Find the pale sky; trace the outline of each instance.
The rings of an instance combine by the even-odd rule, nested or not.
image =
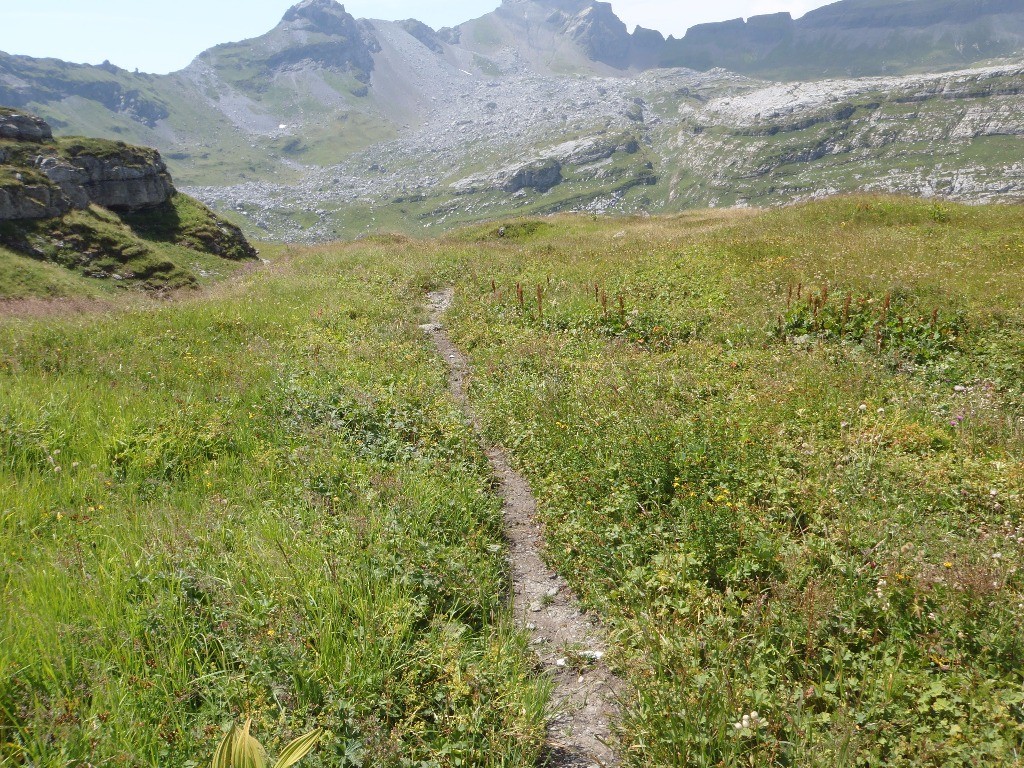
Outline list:
[[[0,0],[0,52],[96,64],[109,60],[120,67],[162,74],[184,68],[197,54],[214,45],[258,36],[271,29],[296,0],[248,0],[244,3],[219,0],[176,0],[150,3],[139,0]],[[688,0],[612,0],[613,8],[631,30],[636,24],[680,37],[693,24],[788,10],[797,17],[829,0],[719,0],[713,3]],[[417,18],[435,28],[454,25],[482,15],[496,8],[501,0],[444,0],[438,3],[421,0],[349,0],[343,4],[354,16],[383,19]]]

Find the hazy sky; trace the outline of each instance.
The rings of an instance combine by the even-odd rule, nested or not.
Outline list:
[[[217,0],[175,0],[151,3],[138,0],[32,0],[28,3],[0,0],[0,51],[96,64],[106,59],[122,67],[161,74],[185,67],[197,54],[216,44],[253,37],[270,30],[295,0],[248,0],[244,2]],[[795,16],[825,4],[829,0],[721,0],[712,3],[687,0],[612,0],[613,8],[631,29],[637,24],[681,37],[692,24],[787,10]],[[350,0],[344,3],[349,12],[358,17],[393,19],[417,18],[434,27],[451,26],[487,13],[497,7],[501,0]]]

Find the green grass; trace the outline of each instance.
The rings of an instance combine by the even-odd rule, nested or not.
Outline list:
[[[255,252],[237,227],[220,218],[202,203],[186,195],[177,192],[163,205],[123,215],[122,219],[137,236],[144,239],[173,244],[201,253],[212,254],[235,262],[254,257]]]
[[[308,765],[535,765],[545,690],[505,610],[502,522],[486,464],[446,389],[444,367],[418,328],[426,289],[455,284],[448,324],[473,365],[470,394],[490,439],[503,445],[534,486],[546,532],[546,556],[611,627],[611,662],[629,683],[619,737],[626,766],[1018,766],[1024,764],[1024,641],[1019,620],[1024,593],[1024,208],[960,206],[887,197],[851,197],[769,212],[709,211],[665,218],[562,217],[476,225],[431,242],[396,236],[271,254],[273,265],[187,301],[77,318],[9,319],[0,324],[0,593],[9,610],[0,617],[0,755],[14,765],[202,765],[229,722],[249,715],[272,753],[297,734],[322,726],[331,734]],[[515,283],[544,290],[543,314],[515,300]]]
[[[46,298],[67,298],[76,297],[95,298],[109,293],[102,283],[88,283],[78,276],[58,265],[39,261],[0,246],[0,301],[5,299]]]
[[[541,713],[547,696],[505,611],[500,506],[492,492],[486,463],[447,392],[444,372],[407,308],[420,300],[426,263],[383,261],[391,247],[379,244],[356,253],[323,250],[276,257],[274,266],[196,300],[77,318],[9,319],[0,324],[0,586],[5,610],[0,617],[0,763],[56,767],[70,764],[207,765],[227,721],[252,716],[256,735],[273,753],[298,733],[320,726],[329,733],[305,766],[534,765],[543,733]]]
[[[196,277],[168,259],[140,239],[115,215],[95,205],[86,210],[71,212],[60,219],[23,220],[0,223],[0,239],[12,249],[40,260],[57,264],[87,278],[129,282],[150,289],[164,288],[177,289],[196,286]]]
[[[968,766],[1021,765],[1024,746],[1023,639],[1019,617],[1024,598],[1024,421],[1024,288],[1016,276],[1024,263],[1021,208],[967,208],[884,198],[847,198],[762,215],[705,214],[630,224],[564,218],[552,229],[504,244],[487,228],[461,232],[452,325],[474,364],[473,397],[491,438],[509,448],[536,488],[548,533],[547,556],[613,625],[618,666],[635,688],[624,714],[624,754],[628,765]],[[544,317],[530,301],[521,312],[511,289],[516,282],[545,288]],[[816,317],[806,300],[827,285],[831,297]],[[879,350],[875,336],[886,295],[890,305]],[[742,715],[758,711],[761,727],[743,727]],[[594,297],[594,283],[609,297],[607,315]],[[853,294],[848,320],[841,321],[846,293]]]
[[[153,164],[159,153],[154,149],[129,145],[123,142],[95,138],[81,137],[60,137],[55,140],[58,153],[62,156],[73,159],[83,155],[107,160],[114,159],[128,165],[149,166]]]
[[[116,287],[158,291],[192,289],[211,279],[238,271],[241,261],[256,255],[235,227],[217,219],[199,203],[179,193],[161,207],[121,217],[97,206],[72,212],[59,219],[12,221],[0,224],[0,242],[5,244],[0,282],[0,297],[12,298],[33,295],[89,295]],[[67,277],[59,278],[46,266],[55,265],[67,271]],[[30,267],[27,259],[37,263]]]

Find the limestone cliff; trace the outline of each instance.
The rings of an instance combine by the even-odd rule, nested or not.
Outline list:
[[[165,164],[156,150],[102,140],[73,138],[54,140],[50,126],[37,117],[5,109],[0,111],[0,197],[0,221],[27,218],[51,218],[63,215],[72,209],[84,209],[92,203],[116,211],[133,211],[164,204],[176,190]]]

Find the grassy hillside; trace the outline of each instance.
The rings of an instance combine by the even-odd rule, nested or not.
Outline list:
[[[1024,210],[858,197],[769,212],[710,212],[658,219],[556,218],[477,226],[431,242],[394,237],[271,254],[272,265],[188,301],[71,318],[0,319],[0,589],[6,609],[0,619],[0,764],[46,766],[75,764],[200,765],[208,761],[225,721],[247,713],[271,747],[317,724],[331,734],[305,766],[533,766],[540,749],[545,688],[503,606],[504,564],[500,509],[482,456],[445,389],[444,366],[418,328],[426,289],[454,283],[457,297],[446,321],[475,366],[470,394],[491,438],[503,444],[534,486],[547,529],[547,556],[613,628],[612,661],[633,688],[623,701],[622,757],[629,766],[1011,766],[1023,763],[1024,544]]]
[[[73,211],[59,219],[26,220],[0,223],[0,298],[58,297],[112,295],[127,288],[161,291],[195,288],[237,272],[250,257],[243,249],[244,240],[221,228],[228,226],[195,200],[179,194],[159,208],[120,216],[95,205],[84,211]]]

